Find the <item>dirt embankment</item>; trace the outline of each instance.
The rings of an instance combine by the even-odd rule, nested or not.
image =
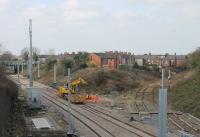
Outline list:
[[[1,73],[0,75],[0,136],[2,137],[4,136],[4,132],[6,132],[7,124],[8,118],[9,120],[12,105],[14,101],[17,97],[18,93],[17,87],[13,82],[9,80],[4,76]]]
[[[145,71],[136,70],[129,72],[126,71],[112,70],[100,68],[85,68],[87,69],[82,69],[72,73],[72,79],[76,79],[80,77],[84,79],[87,83],[86,85],[81,87],[84,90],[91,93],[104,94],[109,94],[111,90],[112,91],[126,92],[142,86],[144,86],[140,84],[144,82],[142,81],[152,81],[156,79],[154,75],[149,73]],[[43,75],[39,80],[39,82],[49,85],[51,84],[49,83],[53,83],[53,76],[49,74],[53,74],[53,72]],[[67,78],[62,75],[58,75],[57,78],[57,86],[64,85],[62,84],[66,83]]]

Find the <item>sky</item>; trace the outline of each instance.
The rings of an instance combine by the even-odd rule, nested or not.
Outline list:
[[[144,54],[150,52],[156,54],[169,53],[186,54],[191,52],[200,46],[200,0],[0,0],[0,42],[3,46],[4,50],[8,50],[15,54],[19,55],[22,49],[29,46],[29,41],[28,22],[30,18],[33,20],[33,46],[37,47],[41,50],[41,54],[45,54],[50,50],[54,49],[57,54],[65,52],[80,51],[96,52],[111,51],[124,51],[131,52],[135,54]]]

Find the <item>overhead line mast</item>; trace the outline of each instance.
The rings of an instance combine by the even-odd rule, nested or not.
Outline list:
[[[29,59],[29,87],[33,87],[33,82],[32,69],[32,19],[29,19],[29,29],[30,43]]]

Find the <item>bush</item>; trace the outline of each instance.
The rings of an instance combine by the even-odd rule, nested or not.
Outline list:
[[[136,61],[134,65],[133,64],[133,68],[134,68],[138,69],[139,67],[138,63]]]
[[[68,74],[67,73],[68,68],[72,69],[72,67],[74,64],[74,63],[73,59],[69,59],[65,58],[61,60],[61,63],[64,68],[64,75]]]
[[[191,54],[189,56],[189,60],[188,64],[189,68],[194,69],[195,68],[200,69],[200,48],[199,48]]]
[[[118,69],[124,71],[131,71],[133,69],[133,65],[128,65],[124,64],[126,65],[118,65]]]
[[[79,68],[83,69],[88,67],[89,66],[85,63],[80,63]]]
[[[57,60],[55,59],[47,59],[46,64],[46,70],[48,71],[53,68],[54,64],[58,63],[57,62]]]
[[[87,65],[88,67],[95,68],[96,66],[94,63],[90,62],[88,62]]]
[[[79,52],[79,53],[75,55],[74,59],[76,64],[85,63],[88,61],[88,53],[86,52]]]
[[[105,77],[104,71],[102,71],[98,73],[96,77],[96,80],[95,81],[97,86],[101,85],[104,81],[104,77]]]

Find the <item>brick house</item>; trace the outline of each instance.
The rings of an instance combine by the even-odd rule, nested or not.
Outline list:
[[[187,62],[188,58],[186,55],[176,55],[176,53],[173,55],[166,54],[163,58],[162,61],[162,66],[166,68],[172,67],[179,68],[185,68],[187,66]]]
[[[146,63],[148,59],[148,55],[146,54],[144,55],[134,55],[135,63],[136,63],[140,66],[144,66]]]
[[[120,65],[133,65],[135,61],[134,58],[134,56],[129,52],[130,53],[124,52],[118,52],[120,53],[116,52],[114,53],[117,53],[117,64]]]
[[[116,62],[117,56],[115,54],[101,53],[90,53],[89,56],[89,61],[96,65],[98,67],[106,67],[111,69],[118,68],[116,67],[117,63],[117,60]]]
[[[150,65],[155,65],[160,66],[161,65],[161,61],[162,55],[151,55],[151,53],[149,53],[147,63]]]
[[[173,63],[174,66],[178,68],[183,68],[187,66],[188,56],[184,55],[176,55],[176,54],[175,52]]]
[[[132,53],[120,52],[107,52],[103,53],[90,53],[89,56],[89,61],[96,65],[98,67],[104,67],[112,69],[114,69],[118,68],[118,65],[124,65],[133,64],[134,60],[133,55],[130,54]]]
[[[185,55],[176,55],[176,53],[173,55],[171,55],[167,53],[164,55],[152,55],[150,52],[149,54],[141,55],[136,55],[135,57],[135,61],[140,65],[146,65],[144,64],[152,65],[156,65],[160,68],[162,67],[167,68],[172,67],[181,68],[185,68],[187,64],[187,59],[189,58]]]

